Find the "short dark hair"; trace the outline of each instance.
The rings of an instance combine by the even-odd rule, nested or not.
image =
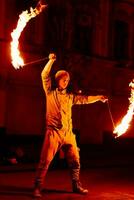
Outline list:
[[[70,80],[70,76],[68,72],[64,70],[60,70],[56,72],[58,73],[55,74],[55,79],[57,83],[61,78],[63,78],[65,76],[67,76]]]

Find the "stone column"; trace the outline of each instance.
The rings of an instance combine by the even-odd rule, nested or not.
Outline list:
[[[100,3],[100,9],[96,15],[96,25],[95,29],[96,34],[95,41],[94,53],[100,56],[105,56],[103,57],[107,56],[108,52],[108,39],[109,25],[109,21],[110,5],[110,1],[108,0],[101,0]]]

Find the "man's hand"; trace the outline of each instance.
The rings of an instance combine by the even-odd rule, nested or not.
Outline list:
[[[100,95],[100,101],[102,101],[104,103],[109,100],[108,99],[106,96]]]
[[[56,55],[54,53],[50,53],[49,56],[49,60],[54,60],[55,62],[56,58]]]

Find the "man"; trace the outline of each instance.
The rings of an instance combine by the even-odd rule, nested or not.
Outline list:
[[[66,90],[70,80],[70,76],[68,72],[64,70],[61,70],[56,73],[55,78],[58,87],[54,90],[51,89],[51,81],[50,74],[51,68],[56,59],[55,54],[49,54],[49,60],[43,70],[41,74],[43,86],[46,96],[46,133],[44,142],[42,150],[39,164],[35,181],[34,196],[37,197],[41,197],[41,189],[49,166],[57,151],[62,148],[65,154],[70,170],[71,177],[72,181],[72,188],[73,192],[81,194],[87,194],[88,190],[83,188],[80,182],[80,161],[78,148],[76,142],[75,136],[72,131],[72,106],[75,104],[86,104],[93,103],[99,101],[105,102],[108,99],[102,95],[92,96],[75,95],[67,92]]]

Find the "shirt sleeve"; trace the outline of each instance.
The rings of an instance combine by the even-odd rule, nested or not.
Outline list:
[[[43,88],[46,93],[49,93],[51,90],[51,81],[50,72],[52,65],[54,61],[50,60],[49,59],[48,63],[47,63],[42,71],[41,76],[42,80]]]
[[[87,104],[94,103],[100,100],[100,96],[99,95],[93,96],[79,95],[73,95],[73,104]]]

